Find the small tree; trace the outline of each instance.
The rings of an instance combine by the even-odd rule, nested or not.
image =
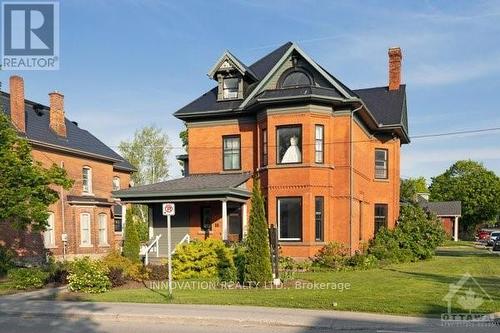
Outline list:
[[[123,251],[123,255],[127,258],[134,262],[139,262],[140,260],[139,256],[140,248],[140,242],[137,230],[137,227],[132,214],[131,214],[130,210],[131,209],[127,210],[125,230],[125,235]]]
[[[270,281],[272,277],[271,269],[270,252],[268,236],[268,226],[265,216],[264,201],[260,187],[260,181],[256,175],[254,178],[251,202],[251,207],[248,230],[248,235],[246,241],[245,264],[245,282],[252,282],[265,283]]]
[[[414,178],[402,179],[400,183],[400,197],[402,201],[407,202],[416,202],[418,192],[419,193],[428,193],[429,191],[426,184],[426,179],[423,177],[417,177],[419,178]]]

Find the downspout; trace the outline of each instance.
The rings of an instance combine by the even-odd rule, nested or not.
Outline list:
[[[353,147],[353,128],[354,114],[362,109],[364,105],[360,105],[359,107],[355,109],[350,112],[350,116],[349,137],[350,135],[349,143],[350,147],[349,148],[350,151],[349,156],[349,170],[350,168],[349,181],[350,190],[349,198],[350,202],[349,207],[349,249],[350,255],[353,255],[353,237],[352,233],[353,229],[353,209],[354,183],[353,185],[354,174],[353,161],[354,163],[353,154],[354,150]]]

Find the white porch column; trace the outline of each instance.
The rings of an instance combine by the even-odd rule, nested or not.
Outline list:
[[[127,209],[126,204],[122,203],[121,202],[122,218],[122,234],[126,237],[125,233],[126,215],[126,211]]]
[[[245,239],[248,231],[248,228],[247,223],[248,225],[247,218],[247,205],[248,204],[244,203],[242,205],[242,238]]]
[[[153,222],[154,215],[153,208],[150,206],[148,206],[148,238],[151,239],[154,237],[154,233]]]
[[[454,233],[453,235],[454,241],[458,241],[458,216],[455,216],[454,225]]]
[[[222,203],[222,238],[224,241],[228,239],[228,228],[227,209],[227,200],[223,200]]]

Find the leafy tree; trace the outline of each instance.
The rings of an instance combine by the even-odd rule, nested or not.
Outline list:
[[[169,170],[168,157],[171,151],[168,135],[156,126],[148,126],[136,131],[132,141],[122,141],[118,148],[124,158],[137,168],[137,172],[133,173],[131,178],[135,185],[145,185],[159,182],[167,179],[169,175]],[[134,211],[131,213],[135,215],[140,219],[141,223],[146,223],[148,215],[146,206],[134,206]]]
[[[41,163],[33,160],[30,146],[27,140],[19,136],[2,110],[0,104],[0,219],[1,223],[10,222],[16,228],[22,230],[30,226],[37,231],[44,230],[47,225],[48,214],[48,206],[56,202],[59,198],[58,193],[50,185],[58,185],[68,189],[72,186],[73,182],[68,178],[65,170],[59,167],[55,163],[48,169],[42,167]]]
[[[265,215],[264,201],[260,187],[260,181],[256,175],[254,178],[251,202],[251,207],[246,245],[245,260],[245,282],[254,282],[265,283],[270,281],[272,277],[268,231],[268,227]]]
[[[187,151],[188,145],[188,129],[185,123],[184,122],[185,129],[179,133],[179,138],[181,139],[183,148],[185,148]]]
[[[134,262],[139,262],[140,260],[139,256],[140,248],[140,242],[138,233],[136,223],[133,215],[129,209],[126,214],[125,235],[123,250],[123,255],[127,258]]]
[[[419,178],[414,178],[402,179],[400,183],[400,197],[403,202],[415,202],[417,197],[417,193],[428,193],[429,191],[426,184],[426,179],[423,177],[417,177]]]
[[[446,201],[457,200],[462,202],[462,223],[460,224],[466,232],[472,232],[478,224],[494,221],[500,212],[500,178],[492,171],[486,169],[481,163],[470,160],[462,160],[455,163],[441,175],[432,178],[432,183],[430,187],[431,200]]]

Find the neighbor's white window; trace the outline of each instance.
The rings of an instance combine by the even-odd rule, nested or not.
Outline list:
[[[82,180],[83,184],[82,185],[82,189],[84,193],[92,193],[92,171],[90,167],[85,166],[82,170]]]
[[[115,191],[120,190],[121,186],[120,182],[120,178],[118,176],[114,176],[113,179],[113,191]]]
[[[108,245],[107,236],[107,215],[103,213],[101,214],[99,214],[99,245]]]
[[[91,244],[91,218],[89,213],[83,213],[81,214],[80,215],[80,221],[81,241],[81,246],[90,246]]]
[[[50,248],[55,246],[55,216],[53,212],[49,212],[49,216],[47,222],[47,226],[43,234],[44,240],[44,245],[46,248]]]

